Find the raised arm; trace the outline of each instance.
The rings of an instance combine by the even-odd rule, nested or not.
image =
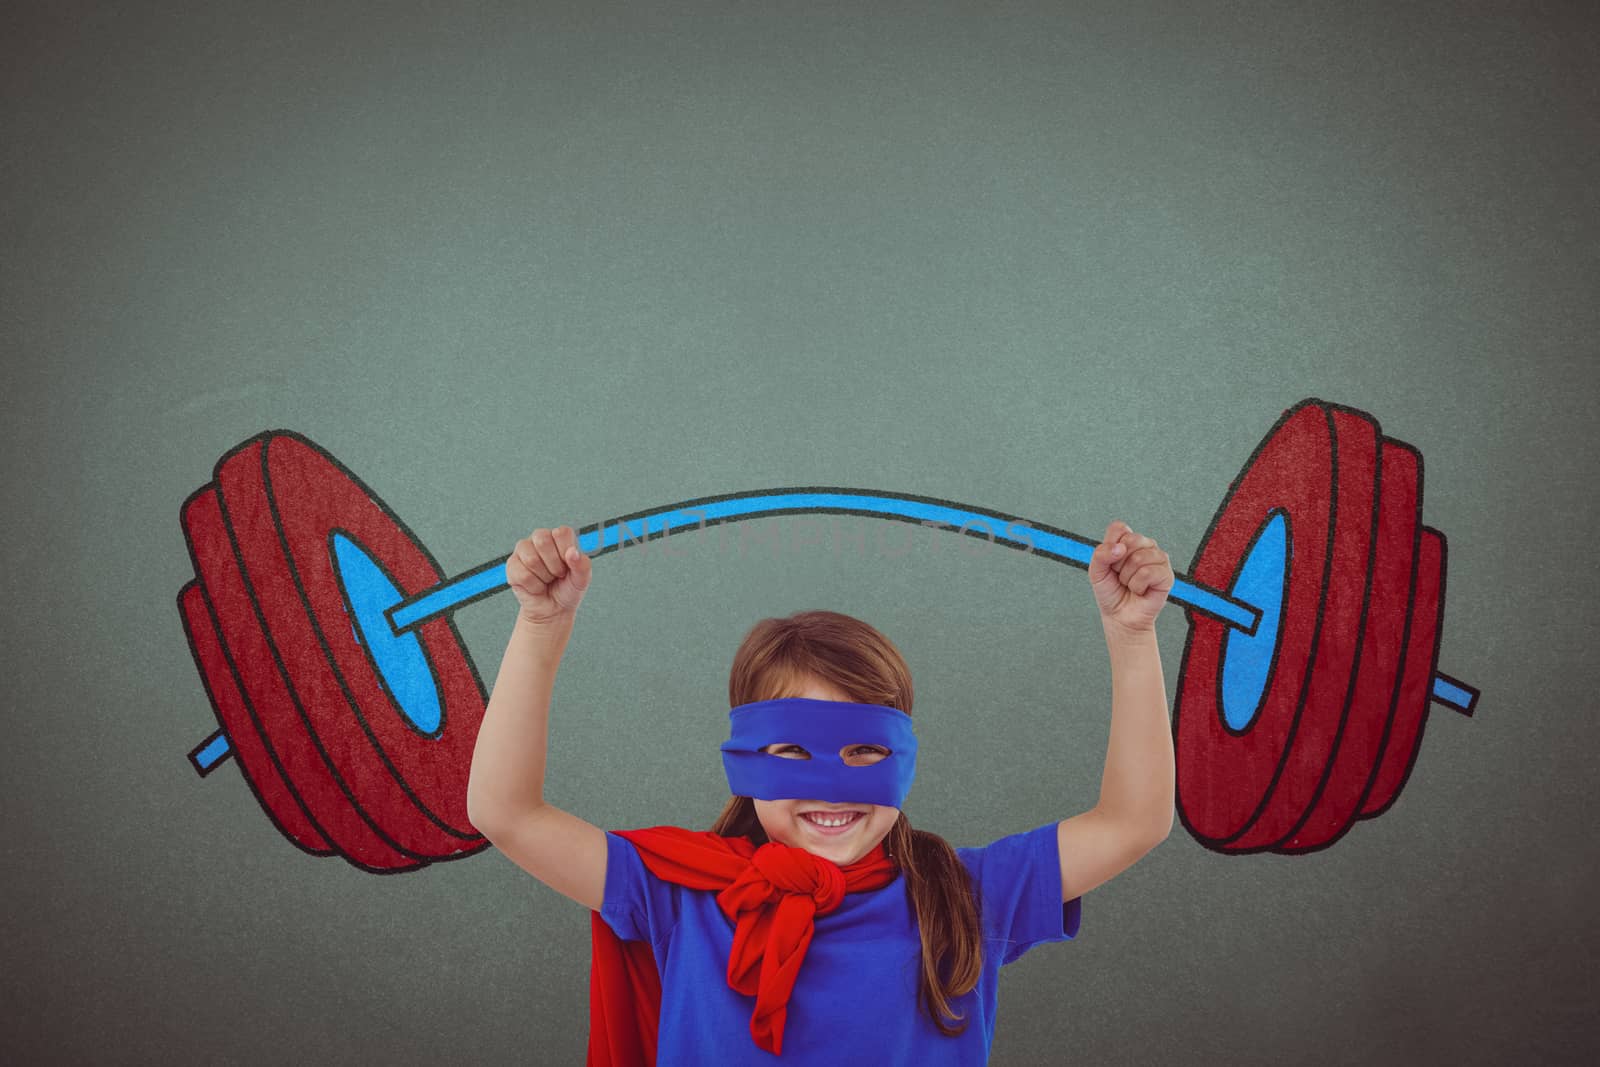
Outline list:
[[[1089,573],[1101,611],[1112,674],[1111,724],[1100,794],[1095,808],[1058,823],[1064,901],[1069,901],[1125,870],[1169,835],[1175,816],[1175,758],[1163,672],[1153,623],[1174,580],[1169,561],[1154,540],[1138,535],[1118,520],[1108,528],[1106,539],[1092,554]]]
[[[577,549],[570,526],[554,530],[540,529],[517,545],[507,563],[508,578],[521,606],[475,744],[468,786],[468,817],[479,832],[516,864],[553,889],[596,911],[603,901],[607,848],[603,830],[544,801],[549,712],[555,677],[573,627],[575,612],[588,583],[590,563]]]
[[[1058,823],[1064,901],[1070,901],[1129,868],[1168,836],[1174,821],[1174,758],[1160,660],[1154,633],[1127,635],[1107,631],[1112,668],[1112,719],[1099,801],[1092,809]]]

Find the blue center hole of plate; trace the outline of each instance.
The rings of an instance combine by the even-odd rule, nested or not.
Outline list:
[[[1270,680],[1278,640],[1292,546],[1286,512],[1279,510],[1271,513],[1256,535],[1228,591],[1230,595],[1257,607],[1262,615],[1253,635],[1246,635],[1242,630],[1230,629],[1223,647],[1222,680],[1223,718],[1230,729],[1243,733],[1257,718]]]
[[[385,687],[412,727],[429,736],[439,730],[442,714],[437,681],[418,636],[412,631],[397,635],[383,613],[405,598],[361,545],[341,530],[332,535],[333,563],[352,617],[352,629],[357,641],[367,650]]]

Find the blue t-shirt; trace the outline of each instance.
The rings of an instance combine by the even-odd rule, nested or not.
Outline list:
[[[982,975],[975,989],[950,1002],[969,1024],[961,1037],[942,1036],[918,1003],[921,945],[902,876],[876,891],[847,893],[838,909],[816,918],[813,937],[788,1003],[781,1057],[757,1047],[749,1031],[754,999],[735,992],[725,979],[735,924],[717,907],[716,894],[663,881],[650,872],[629,840],[607,831],[608,858],[601,917],[621,939],[649,941],[663,980],[657,1067],[688,1067],[706,1063],[712,1052],[719,1067],[784,1064],[847,1067],[854,1065],[935,1067],[986,1064],[994,1035],[1000,967],[1017,959],[1036,944],[1073,939],[1080,925],[1081,897],[1063,904],[1056,822],[975,847],[954,849],[979,889],[984,938]]]

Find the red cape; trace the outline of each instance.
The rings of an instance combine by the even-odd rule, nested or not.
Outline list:
[[[731,988],[756,1000],[749,1031],[758,1046],[781,1056],[787,1002],[812,938],[814,916],[834,911],[846,893],[880,888],[894,879],[899,866],[885,854],[882,843],[845,869],[804,849],[771,842],[758,847],[748,839],[669,826],[612,831],[631,842],[652,875],[692,889],[718,891],[717,904],[736,926],[726,975]],[[655,1067],[661,993],[659,971],[649,942],[619,938],[598,912],[591,911],[592,941],[588,1067]],[[762,958],[774,952],[779,962],[763,985],[760,979]]]

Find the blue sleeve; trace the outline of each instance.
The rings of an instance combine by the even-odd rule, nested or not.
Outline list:
[[[1081,922],[1081,896],[1063,904],[1058,828],[1054,821],[1034,829],[1003,837],[982,847],[954,849],[972,875],[982,902],[982,919],[986,940],[1002,944],[1001,965],[1012,963],[1036,944],[1075,939]]]
[[[630,841],[606,830],[607,860],[602,906],[599,914],[617,936],[625,940],[643,940],[655,946],[668,938],[677,922],[679,901],[674,886],[652,875]]]

